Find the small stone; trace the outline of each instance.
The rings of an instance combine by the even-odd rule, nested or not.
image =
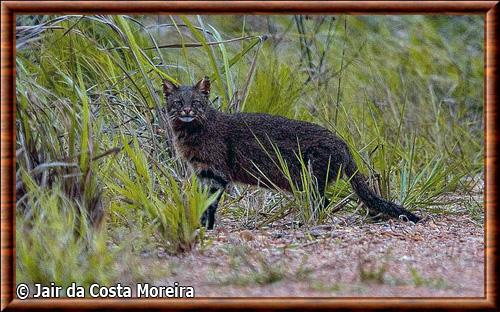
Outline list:
[[[254,240],[254,236],[252,232],[248,230],[244,230],[240,232],[240,236],[243,240],[247,241],[251,241]]]
[[[326,227],[322,227],[318,226],[319,227],[315,227],[311,228],[310,233],[313,237],[318,237],[326,235],[330,233],[331,228]]]
[[[165,251],[161,250],[159,250],[157,254],[158,258],[164,258],[168,255],[167,254]]]
[[[277,239],[282,238],[284,237],[284,233],[280,231],[276,231],[272,233],[271,232],[271,236],[273,239]]]
[[[413,261],[413,258],[409,256],[405,256],[407,255],[403,256],[402,256],[401,260],[406,261]]]
[[[303,232],[296,232],[295,234],[295,238],[297,239],[301,239],[305,238],[305,236]]]

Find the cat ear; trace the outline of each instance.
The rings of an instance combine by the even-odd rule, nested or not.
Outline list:
[[[195,87],[198,90],[202,93],[206,95],[209,95],[210,91],[210,81],[209,77],[205,76],[204,78],[197,83]]]
[[[163,90],[165,97],[167,97],[169,96],[178,89],[178,86],[167,80],[163,80]]]

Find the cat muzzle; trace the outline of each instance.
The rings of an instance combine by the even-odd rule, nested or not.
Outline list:
[[[194,115],[195,115],[194,111],[193,111],[189,109],[185,109],[181,111],[178,118],[180,120],[183,122],[190,122],[194,120],[195,119]]]

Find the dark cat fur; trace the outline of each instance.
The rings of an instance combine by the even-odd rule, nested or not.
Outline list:
[[[287,163],[293,180],[300,184],[301,165],[297,157],[299,147],[305,164],[311,164],[314,175],[317,179],[320,192],[324,194],[328,164],[330,168],[328,175],[330,181],[336,179],[339,170],[342,170],[345,176],[350,182],[355,192],[373,215],[380,213],[397,218],[402,215],[411,221],[418,222],[420,218],[396,204],[382,198],[369,188],[363,175],[357,171],[357,167],[346,143],[327,129],[315,124],[264,114],[246,113],[228,114],[213,109],[209,103],[210,82],[206,76],[194,86],[182,86],[178,87],[167,81],[164,82],[163,89],[167,103],[166,114],[170,119],[174,135],[174,142],[176,150],[193,168],[200,178],[211,180],[211,193],[224,188],[230,182],[236,182],[264,186],[272,185],[269,180],[283,190],[290,191],[290,185],[276,165],[277,161],[272,145],[276,146]],[[215,221],[216,201],[205,213],[201,223],[212,229]],[[266,178],[259,174],[259,170],[265,174]]]

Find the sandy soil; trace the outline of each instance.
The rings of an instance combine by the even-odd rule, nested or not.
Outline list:
[[[484,235],[483,226],[466,216],[437,216],[417,225],[392,220],[376,223],[351,222],[348,218],[335,218],[333,224],[308,228],[293,228],[285,222],[257,230],[241,230],[233,220],[221,219],[217,229],[207,234],[209,240],[205,246],[186,255],[170,256],[161,249],[143,258],[153,266],[167,266],[172,274],[167,278],[159,278],[154,285],[172,285],[175,281],[182,285],[191,285],[195,287],[196,297],[264,296],[325,297],[338,296],[342,297],[357,296],[440,297],[484,297]]]

